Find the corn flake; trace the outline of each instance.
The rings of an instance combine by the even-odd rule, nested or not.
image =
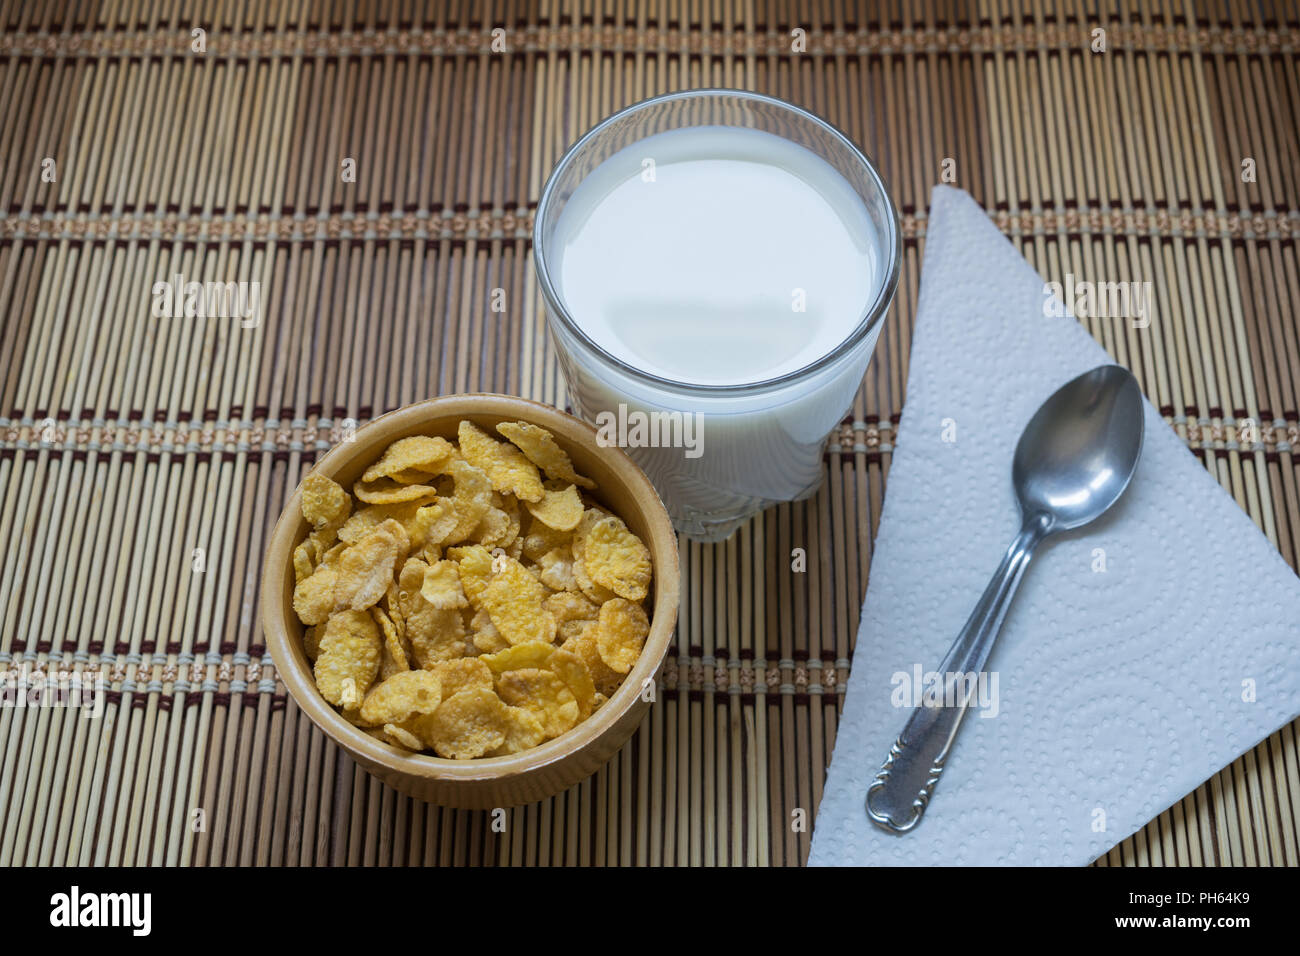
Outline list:
[[[446,474],[453,482],[453,502],[457,523],[444,539],[443,544],[452,544],[466,540],[471,535],[491,506],[491,484],[486,474],[480,469],[459,458],[452,458],[446,466]]]
[[[433,607],[422,595],[422,585],[429,565],[417,558],[411,558],[405,563],[399,576],[398,601],[406,633],[416,663],[422,668],[429,668],[441,661],[462,657],[465,653],[464,628],[460,614],[456,609],[444,610]]]
[[[648,550],[638,537],[627,529],[626,525],[617,517],[611,516],[602,519],[594,524],[584,541],[583,566],[593,581],[630,601],[643,601],[647,595],[652,573],[651,557]]]
[[[550,595],[543,604],[555,617],[560,625],[573,621],[596,621],[599,611],[599,605],[593,602],[584,595],[575,591],[566,591]]]
[[[572,567],[575,579],[582,594],[597,605],[601,605],[617,596],[612,590],[595,582],[591,577],[583,560],[575,555]]]
[[[360,710],[361,719],[372,724],[400,723],[411,716],[433,713],[442,701],[442,685],[438,675],[433,671],[420,670],[398,673],[376,685],[366,696]]]
[[[389,723],[383,726],[382,731],[388,738],[387,742],[405,749],[418,752],[424,749],[424,742],[405,725]]]
[[[338,541],[338,529],[333,527],[311,532],[304,543],[312,553],[315,564],[325,563],[331,552],[337,551],[336,545]]]
[[[574,532],[570,546],[573,557],[573,570],[575,578],[582,593],[599,606],[617,595],[612,590],[596,582],[591,576],[586,561],[585,548],[591,529],[609,514],[598,508],[590,507],[585,512]]]
[[[370,608],[370,612],[379,628],[383,642],[379,676],[381,681],[401,672],[409,671],[409,661],[397,628],[390,615],[381,607],[377,605]]]
[[[545,666],[563,681],[575,698],[578,708],[578,720],[584,720],[591,714],[597,692],[592,675],[583,661],[577,654],[557,647],[547,658]]]
[[[531,561],[536,561],[544,554],[559,547],[568,547],[573,539],[573,533],[554,530],[537,519],[530,517],[530,524],[527,532],[523,539],[522,549],[524,557]]]
[[[481,605],[489,612],[492,622],[503,637],[513,645],[529,641],[553,642],[556,632],[555,618],[542,606],[547,594],[546,588],[518,561],[503,555],[494,562],[500,569],[494,571],[479,598]]]
[[[370,466],[363,475],[362,480],[368,483],[384,477],[393,477],[400,481],[406,480],[406,472],[414,472],[417,477],[422,473],[427,477],[435,473],[451,456],[454,447],[442,437],[410,436],[396,441],[389,445],[378,462]]]
[[[419,720],[420,737],[430,745],[440,757],[455,759],[470,759],[481,756],[501,746],[506,739],[510,719],[506,704],[489,688],[475,686],[452,695],[444,700],[434,713]]]
[[[338,540],[348,544],[356,543],[385,521],[393,518],[405,526],[412,521],[420,507],[420,502],[411,502],[388,505],[380,504],[368,505],[354,512],[337,532]]]
[[[305,520],[312,524],[315,530],[336,529],[342,525],[351,511],[351,502],[345,489],[326,476],[314,473],[308,475],[302,482],[300,501],[301,510]]]
[[[493,557],[487,549],[480,545],[448,549],[448,556],[456,561],[463,589],[469,601],[477,607],[482,594],[490,580],[493,572]]]
[[[558,638],[563,643],[574,637],[581,637],[587,634],[590,628],[594,626],[596,622],[595,620],[569,620],[558,626]]]
[[[355,708],[359,706],[378,673],[381,651],[379,631],[370,615],[363,611],[345,610],[332,614],[320,638],[319,653],[314,664],[314,674],[317,685],[323,697],[332,704],[346,708]]]
[[[500,633],[491,622],[490,616],[484,609],[478,609],[472,616],[469,626],[471,633],[471,641],[478,650],[486,655],[494,654],[511,646]]]
[[[461,659],[440,662],[431,669],[440,679],[444,696],[449,697],[469,688],[480,687],[489,689],[493,688],[493,674],[490,668],[481,658],[469,657]]]
[[[293,560],[295,576],[295,588],[299,585],[314,572],[315,550],[309,540],[305,540],[295,548],[293,554]]]
[[[525,422],[503,422],[497,426],[497,431],[515,444],[530,461],[543,470],[549,478],[570,482],[584,488],[592,489],[596,487],[595,482],[577,473],[568,455],[558,444],[551,433],[542,427]]]
[[[431,486],[422,484],[403,484],[391,478],[383,477],[370,482],[359,481],[354,484],[353,492],[358,499],[369,504],[391,504],[427,501],[437,497],[437,489]]]
[[[557,650],[553,644],[531,641],[512,646],[495,654],[482,656],[478,659],[483,661],[495,676],[511,670],[526,668],[539,668],[547,666],[547,662]]]
[[[321,625],[314,625],[305,630],[303,639],[305,654],[310,661],[314,662],[319,654],[319,648],[321,632],[323,629]]]
[[[589,636],[583,635],[566,639],[560,649],[579,658],[585,666],[598,692],[608,697],[616,691],[623,679],[623,675],[610,669],[601,658],[595,640]]]
[[[497,693],[505,703],[529,710],[541,722],[544,734],[548,737],[555,737],[571,729],[579,720],[579,707],[568,685],[554,672],[537,668],[510,669],[497,678]]]
[[[572,484],[557,485],[548,481],[540,501],[527,503],[527,508],[536,520],[554,530],[565,532],[574,530],[582,519],[585,511],[582,500],[577,488]]]
[[[543,486],[536,466],[517,448],[509,443],[496,441],[472,423],[467,421],[461,421],[458,433],[461,451],[467,462],[485,472],[494,488],[500,492],[508,492],[525,501],[539,501],[543,495]]]
[[[398,560],[409,548],[409,539],[402,525],[390,518],[357,543],[348,547],[339,558],[338,575],[335,587],[335,606],[363,610],[371,606],[384,597],[393,578],[394,569]]]
[[[432,606],[441,610],[467,607],[469,603],[463,589],[457,563],[450,560],[442,560],[428,567],[424,574],[421,590],[422,597]]]
[[[645,611],[640,605],[621,598],[615,598],[602,606],[596,626],[595,640],[600,657],[612,671],[622,674],[628,673],[639,656],[649,629],[648,619]]]
[[[578,592],[579,586],[575,575],[573,557],[568,547],[560,547],[547,552],[537,561],[541,569],[539,576],[540,581],[549,588],[556,591]]]
[[[507,725],[505,739],[500,746],[489,752],[489,756],[502,756],[515,753],[535,747],[546,739],[545,731],[542,723],[532,711],[521,707],[507,706]]]
[[[331,565],[321,565],[310,575],[302,580],[296,585],[293,596],[293,604],[295,611],[303,623],[309,625],[323,624],[335,608],[335,590],[338,577],[337,569]]]
[[[414,548],[423,548],[438,547],[447,541],[460,522],[453,500],[445,498],[439,498],[427,505],[417,506],[411,518],[403,522],[407,530]]]
[[[500,508],[491,505],[471,534],[471,538],[475,539],[488,549],[502,546],[506,539],[510,529],[510,520],[508,515]]]

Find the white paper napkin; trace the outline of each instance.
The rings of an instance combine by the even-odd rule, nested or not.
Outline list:
[[[840,729],[814,831],[810,864],[1086,864],[1135,831],[1300,711],[1300,580],[1148,402],[1142,462],[1124,498],[1096,524],[1044,543],[1031,563],[988,666],[998,673],[997,716],[968,715],[928,811],[916,831],[900,837],[878,830],[864,814],[864,793],[911,711],[892,705],[895,673],[937,668],[1020,525],[1010,475],[1014,447],[1025,424],[1044,399],[1071,378],[1110,359],[1073,317],[1043,317],[1044,283],[964,191],[937,186],[932,199],[906,403],[889,478]]]

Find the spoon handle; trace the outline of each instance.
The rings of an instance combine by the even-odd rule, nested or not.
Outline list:
[[[943,771],[956,735],[1019,583],[1037,545],[1051,530],[1051,520],[1044,515],[1027,519],[937,671],[942,677],[943,697],[937,702],[917,705],[867,792],[866,809],[869,817],[880,827],[895,833],[906,833],[918,825]]]

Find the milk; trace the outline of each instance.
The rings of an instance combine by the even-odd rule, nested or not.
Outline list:
[[[705,539],[720,539],[759,507],[812,494],[821,482],[824,438],[852,402],[880,326],[828,359],[856,332],[880,295],[882,263],[889,259],[878,227],[859,193],[827,161],[801,145],[757,129],[702,125],[650,135],[604,160],[582,178],[567,199],[545,243],[546,264],[564,310],[589,340],[551,318],[574,405],[590,422],[634,416],[698,428],[698,443],[676,441],[670,429],[650,430],[650,442],[627,429],[619,438],[654,482],[680,530]],[[619,361],[660,381],[628,373]]]
[[[761,381],[796,371],[833,350],[856,327],[869,303],[875,283],[874,235],[860,200],[834,168],[805,148],[760,131],[725,126],[668,131],[635,144],[635,156],[653,159],[653,167],[612,160],[583,182],[566,206],[556,229],[561,293],[571,316],[600,347],[626,362],[664,378],[693,384],[732,385]]]

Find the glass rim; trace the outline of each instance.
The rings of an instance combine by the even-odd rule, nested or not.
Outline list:
[[[591,128],[566,150],[547,179],[538,203],[533,232],[534,261],[547,309],[563,326],[602,359],[640,382],[674,391],[713,396],[725,396],[775,390],[828,368],[863,341],[883,320],[896,291],[901,262],[901,230],[898,211],[875,164],[846,134],[820,116],[779,98],[744,90],[710,88],[669,93],[642,100],[610,115]],[[731,97],[764,104],[792,113],[820,127],[854,157],[877,187],[888,209],[887,268],[875,298],[852,331],[830,351],[798,369],[768,379],[732,384],[708,384],[685,382],[656,375],[620,359],[595,342],[569,313],[552,281],[541,233],[558,182],[582,149],[617,121],[663,102],[709,97]]]

